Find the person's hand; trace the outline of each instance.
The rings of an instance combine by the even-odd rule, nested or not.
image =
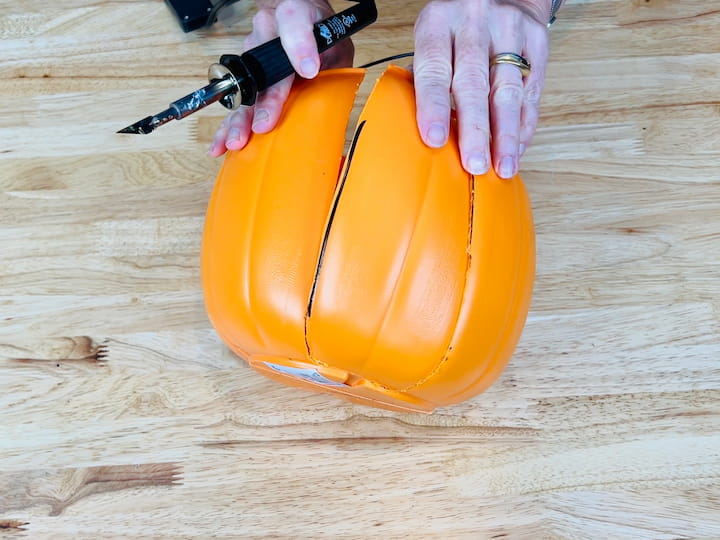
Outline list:
[[[530,143],[538,122],[540,99],[549,52],[547,25],[551,8],[551,0],[433,0],[421,11],[415,26],[415,55],[413,67],[416,93],[418,129],[425,143],[433,147],[443,146],[447,142],[452,95],[457,111],[460,149],[464,168],[472,174],[483,174],[493,165],[499,176],[509,179],[517,173],[519,158]],[[517,66],[500,64],[490,67],[490,61],[495,55],[507,52],[523,55],[532,66],[531,72],[524,80]]]
[[[280,36],[284,48],[296,72],[306,78],[314,78],[320,69],[352,66],[354,50],[351,40],[346,39],[319,56],[313,32],[314,23],[335,13],[326,0],[265,0],[258,2],[259,10],[253,19],[253,30],[243,43],[246,50]],[[293,75],[269,88],[258,97],[256,104],[252,107],[241,107],[230,114],[220,126],[208,151],[211,156],[220,156],[227,150],[239,150],[246,145],[251,132],[264,133],[274,128],[278,121],[284,104],[288,97],[294,77]]]

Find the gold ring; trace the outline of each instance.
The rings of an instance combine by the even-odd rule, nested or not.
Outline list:
[[[513,65],[519,68],[523,77],[529,75],[531,71],[531,64],[522,56],[515,53],[499,53],[490,62],[491,67],[497,64],[508,64]]]

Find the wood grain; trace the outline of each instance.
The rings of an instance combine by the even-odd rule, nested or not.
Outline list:
[[[237,3],[235,21],[206,31],[183,35],[162,2],[66,0],[45,4],[0,2],[0,538],[478,538],[635,539],[720,538],[720,45],[720,11],[713,2],[656,0],[570,0],[552,31],[552,52],[539,131],[520,168],[533,200],[538,246],[538,275],[531,313],[517,353],[499,381],[480,397],[429,416],[389,413],[283,387],[252,372],[219,341],[205,316],[199,280],[199,250],[205,207],[220,163],[204,153],[224,112],[212,107],[147,137],[124,137],[114,132],[205,83],[205,70],[220,54],[237,50],[249,28],[250,2]],[[379,1],[380,21],[356,37],[357,63],[413,49],[412,25],[423,1]],[[355,114],[381,68],[376,68],[363,84]]]

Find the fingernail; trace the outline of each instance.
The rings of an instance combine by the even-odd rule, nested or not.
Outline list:
[[[240,137],[240,130],[237,128],[231,128],[228,133],[227,140],[230,141],[234,141],[239,139]]]
[[[301,75],[306,78],[312,78],[316,75],[318,71],[318,67],[316,63],[312,58],[306,57],[301,61],[300,65]]]
[[[520,143],[519,146],[519,154],[520,156],[524,155],[525,149],[525,144]]]
[[[266,123],[269,117],[267,110],[263,109],[257,109],[254,114],[253,123],[253,129],[262,127],[263,124]]]
[[[499,174],[502,178],[509,179],[513,177],[515,173],[515,165],[514,159],[510,156],[506,156],[501,159],[499,169]]]
[[[478,175],[483,174],[488,171],[488,167],[487,160],[484,154],[480,153],[474,153],[470,155],[468,161],[469,171],[471,174]]]
[[[444,145],[447,137],[447,133],[445,127],[440,124],[436,123],[431,125],[428,131],[428,139],[431,145],[435,147],[440,147]]]

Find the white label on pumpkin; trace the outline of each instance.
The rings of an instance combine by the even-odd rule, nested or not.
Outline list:
[[[346,386],[345,384],[330,380],[324,376],[315,369],[307,368],[296,368],[265,362],[265,365],[275,371],[299,378],[311,382],[327,386],[342,387]]]

